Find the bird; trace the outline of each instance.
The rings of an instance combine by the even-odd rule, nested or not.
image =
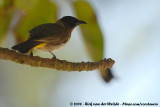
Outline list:
[[[48,52],[52,54],[53,55],[52,59],[53,58],[57,57],[52,53],[57,50],[58,50],[64,46],[65,46],[68,41],[70,40],[73,29],[77,26],[81,24],[87,24],[86,22],[78,19],[72,16],[65,16],[61,18],[54,23],[47,23],[39,25],[30,30],[29,33],[30,33],[29,36],[28,40],[27,40],[12,47],[12,49],[18,51],[18,52],[23,54],[28,53],[30,52],[30,56],[33,56],[33,52],[32,51],[33,49],[38,50],[44,52]]]
[[[39,25],[35,27],[29,31],[29,37],[27,40],[12,47],[12,49],[17,51],[20,53],[25,54],[30,52],[30,56],[33,56],[33,52],[32,51],[33,49],[38,50],[44,52],[48,52],[52,54],[52,59],[54,59],[57,57],[52,53],[57,50],[58,50],[67,44],[67,43],[70,39],[71,38],[71,34],[75,27],[81,24],[87,24],[86,22],[78,19],[72,16],[64,16],[54,23],[47,23]],[[103,78],[106,82],[110,82],[110,80],[114,77],[110,69],[105,70],[107,71],[101,72],[101,74]]]

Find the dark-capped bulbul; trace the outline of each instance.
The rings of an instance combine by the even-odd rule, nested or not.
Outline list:
[[[64,16],[55,23],[48,23],[39,25],[35,27],[29,31],[30,34],[28,40],[25,41],[12,47],[12,49],[16,50],[21,53],[26,53],[31,52],[30,56],[31,55],[33,55],[32,51],[30,50],[34,49],[42,51],[51,53],[54,56],[53,52],[59,49],[65,45],[70,39],[71,38],[71,34],[74,28],[78,25],[82,24],[86,24],[86,22],[78,19],[74,17],[70,16]]]

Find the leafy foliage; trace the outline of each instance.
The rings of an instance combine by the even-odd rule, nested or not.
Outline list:
[[[57,20],[56,14],[57,15],[56,11],[57,11],[56,5],[48,0],[36,0],[36,1],[31,3],[34,3],[29,5],[32,5],[32,8],[28,9],[27,7],[22,8],[25,10],[27,10],[26,14],[22,18],[15,29],[15,34],[17,38],[18,41],[24,41],[25,38],[26,40],[29,34],[28,33],[29,29],[30,30],[34,27],[41,24],[45,23],[49,23],[54,22]],[[19,4],[16,5],[20,5],[19,7],[21,8],[24,7]],[[30,0],[26,0],[27,3],[27,1],[29,2]],[[23,3],[22,5],[24,5]]]

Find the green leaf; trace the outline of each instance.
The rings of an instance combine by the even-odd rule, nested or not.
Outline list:
[[[18,41],[23,41],[29,37],[28,35],[29,35],[28,31],[32,29],[32,28],[41,24],[47,23],[51,23],[56,21],[57,19],[57,12],[56,14],[57,10],[56,5],[48,0],[37,0],[33,7],[34,8],[31,8],[29,12],[26,13],[26,14],[20,21],[15,29],[15,35]]]
[[[0,45],[2,45],[6,36],[10,23],[13,15],[13,9],[14,11],[13,4],[13,0],[2,0],[0,3]]]
[[[91,56],[92,60],[97,61],[101,60],[103,57],[103,36],[99,27],[96,17],[96,15],[90,4],[88,2],[79,0],[80,1],[75,1],[73,4],[78,18],[87,22],[87,24],[85,25],[81,25],[81,28],[84,40],[86,46],[90,56]],[[110,69],[107,69],[103,71],[100,71],[100,73],[104,81],[109,82],[113,77],[112,73]]]
[[[27,12],[31,9],[32,9],[35,4],[39,1],[42,1],[40,0],[14,0],[14,3],[15,7],[26,12]],[[45,1],[46,0],[44,0],[44,1]]]
[[[89,53],[89,54],[94,61],[98,61],[102,59],[103,57],[103,37],[97,21],[95,12],[94,11],[89,3],[85,1],[77,1],[73,3],[77,16],[80,20],[83,20],[87,22],[87,24],[85,25],[81,25],[81,28],[85,44]]]

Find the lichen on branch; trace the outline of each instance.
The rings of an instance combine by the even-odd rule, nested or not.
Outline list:
[[[32,57],[28,55],[25,55],[18,53],[17,52],[6,48],[1,48],[0,46],[0,59],[9,60],[17,63],[29,65],[36,67],[41,67],[50,68],[63,71],[91,71],[96,69],[103,70],[107,69],[112,67],[115,62],[115,61],[110,58],[101,60],[98,62],[69,62],[65,60],[62,60],[55,58],[56,59],[42,58],[38,56],[32,56]]]

